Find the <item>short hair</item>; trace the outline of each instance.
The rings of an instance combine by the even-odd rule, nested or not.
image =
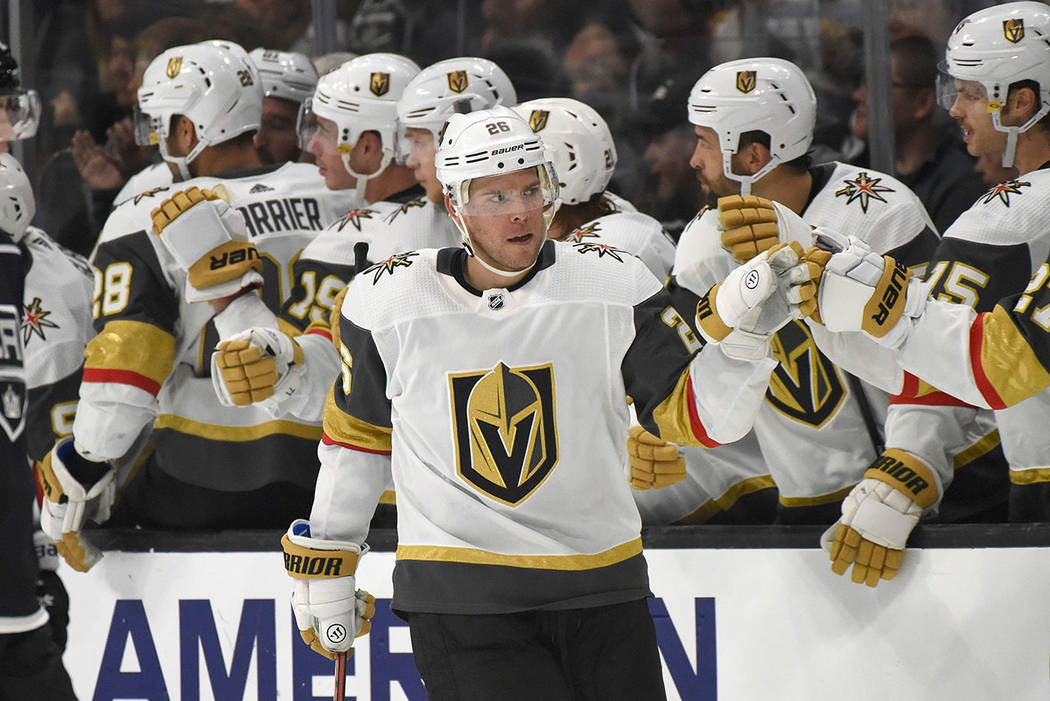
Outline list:
[[[920,35],[909,35],[894,40],[890,46],[891,54],[898,58],[897,65],[898,76],[903,87],[913,89],[934,89],[936,84],[939,56],[934,44],[928,37]]]

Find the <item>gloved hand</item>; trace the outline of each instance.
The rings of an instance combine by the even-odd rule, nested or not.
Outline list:
[[[797,242],[805,248],[812,244],[811,228],[795,213],[783,205],[761,197],[750,195],[733,195],[718,199],[719,225],[721,245],[737,262],[744,263],[780,242],[786,243]]]
[[[115,471],[110,464],[90,461],[78,454],[72,437],[68,436],[59,440],[53,448],[38,465],[38,476],[44,495],[41,507],[40,525],[45,534],[55,542],[58,551],[70,566],[79,571],[86,572],[103,557],[101,551],[80,534],[84,521],[89,520],[101,523],[108,519],[115,496]]]
[[[633,489],[644,490],[652,488],[658,489],[672,485],[686,478],[686,466],[684,458],[679,452],[676,446],[654,435],[639,425],[634,425],[629,430],[627,448],[631,470],[630,482]]]
[[[793,318],[802,318],[814,310],[815,285],[812,279],[817,270],[806,261],[800,243],[777,244],[735,269],[702,297],[697,307],[697,325],[707,342],[722,343],[724,353],[730,357],[745,359],[756,359],[767,356],[769,340],[775,332]]]
[[[212,356],[212,375],[213,387],[221,403],[226,406],[244,406],[273,397],[279,402],[291,397],[298,391],[303,370],[304,354],[298,343],[286,334],[276,329],[264,327],[253,327],[220,342]]]
[[[191,303],[218,300],[233,295],[243,288],[262,285],[262,261],[254,245],[250,241],[242,215],[222,198],[223,191],[201,190],[195,186],[183,191],[177,191],[151,212],[153,230],[181,268],[187,273],[186,300]]]
[[[901,449],[889,448],[883,452],[867,470],[862,480],[851,491],[843,501],[841,518],[822,535],[822,544],[829,552],[833,571],[841,576],[853,563],[852,581],[874,587],[882,579],[891,580],[899,569],[908,536],[926,509],[937,502],[939,495],[939,485],[932,470],[916,457]]]
[[[823,267],[819,277],[817,320],[833,332],[863,331],[882,345],[897,347],[903,342],[911,328],[910,320],[920,314],[927,294],[918,280],[912,280],[910,273],[901,263],[890,257],[874,253],[863,240],[831,231],[817,230],[816,235],[817,246],[833,255],[814,252],[809,258]]]
[[[315,652],[334,660],[337,652],[352,652],[354,639],[368,633],[375,610],[374,597],[366,591],[357,589],[355,575],[358,560],[368,551],[368,546],[345,542],[311,538],[309,522],[301,519],[293,522],[282,539],[285,567],[289,575],[295,579],[292,597],[292,607],[302,638]]]

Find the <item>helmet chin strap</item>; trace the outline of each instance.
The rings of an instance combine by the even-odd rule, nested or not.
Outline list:
[[[500,277],[507,278],[514,278],[532,269],[538,261],[539,255],[527,266],[521,269],[514,271],[506,271],[496,268],[488,263],[481,257],[477,255],[471,242],[470,236],[465,224],[462,220],[462,216],[458,216],[452,220],[461,234],[463,245],[469,255],[473,258],[484,268],[488,271]],[[546,240],[546,230],[544,233],[544,243]]]
[[[1050,111],[1050,105],[1044,102],[1041,107],[1030,119],[1020,126],[1008,126],[1002,124],[1002,108],[1001,104],[991,110],[993,125],[996,130],[1007,133],[1007,139],[1001,162],[1002,166],[1007,168],[1013,167],[1017,148],[1018,134],[1028,130]]]
[[[390,163],[393,157],[393,151],[388,148],[383,148],[383,156],[379,166],[373,173],[367,175],[356,172],[350,164],[350,155],[352,148],[345,144],[340,146],[340,152],[341,160],[346,171],[356,179],[355,194],[355,198],[358,204],[366,204],[365,191],[369,180],[376,177],[382,173]]]
[[[757,181],[766,175],[778,165],[780,161],[778,157],[773,157],[761,168],[756,173],[749,175],[740,175],[733,172],[731,160],[733,154],[728,152],[723,152],[723,171],[725,176],[729,179],[736,181],[740,183],[740,194],[744,196],[751,194],[751,187],[753,182]]]

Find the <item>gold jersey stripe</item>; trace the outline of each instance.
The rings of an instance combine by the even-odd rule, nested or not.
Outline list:
[[[1032,468],[1030,469],[1010,470],[1010,480],[1012,484],[1019,485],[1028,485],[1040,483],[1050,482],[1050,468]]]
[[[381,495],[379,500],[379,504],[396,505],[396,493],[392,490],[385,490]]]
[[[335,403],[334,389],[329,391],[325,402],[324,413],[324,433],[331,439],[338,443],[353,446],[370,452],[387,453],[391,451],[392,442],[391,437],[392,429],[373,425],[348,414]]]
[[[997,428],[982,438],[965,450],[956,455],[954,459],[954,468],[957,469],[970,463],[986,454],[1000,445],[1000,438]]]
[[[233,426],[204,423],[180,416],[168,414],[157,415],[154,425],[155,429],[168,429],[214,441],[237,442],[246,442],[255,441],[268,436],[278,435],[289,436],[314,441],[320,440],[322,431],[320,426],[304,424],[283,420],[274,420],[250,426]]]
[[[697,509],[674,523],[678,525],[684,525],[704,523],[721,511],[727,511],[733,507],[740,498],[764,489],[775,487],[775,483],[770,475],[763,475],[750,478],[734,485],[721,496],[717,498],[710,499]]]
[[[708,438],[695,410],[689,370],[688,366],[681,374],[675,388],[668,397],[657,406],[653,412],[653,419],[660,431],[660,438],[670,443],[702,447],[713,447],[719,444]]]
[[[149,323],[129,320],[115,320],[107,322],[103,330],[88,343],[85,352],[85,369],[95,371],[118,371],[131,372],[149,379],[159,387],[171,372],[174,361],[174,336]]]
[[[299,328],[282,318],[278,317],[277,322],[278,330],[282,332],[289,337],[294,338],[304,333]]]
[[[986,387],[981,386],[984,379],[1008,407],[1016,404],[1032,395],[1039,389],[1050,385],[1050,375],[1037,358],[1035,354],[1007,311],[997,304],[992,312],[981,315],[983,325],[980,342],[980,356],[971,360],[979,362],[979,368],[975,368],[979,389],[987,396]]]
[[[569,571],[583,571],[613,565],[640,554],[642,550],[641,537],[599,553],[582,555],[512,555],[497,553],[471,548],[418,545],[399,545],[396,554],[397,560],[417,560],[471,564],[497,565],[522,568]]]
[[[833,502],[840,501],[846,497],[852,489],[853,485],[829,494],[810,497],[788,497],[781,494],[778,498],[781,505],[788,507],[796,507],[817,506]]]

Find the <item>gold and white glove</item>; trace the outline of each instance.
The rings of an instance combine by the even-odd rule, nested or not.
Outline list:
[[[841,576],[853,564],[852,581],[874,587],[881,579],[892,580],[900,567],[907,538],[925,511],[938,501],[940,490],[936,475],[924,462],[908,452],[893,447],[885,450],[866,471],[863,479],[851,491],[843,501],[841,518],[822,535],[822,544],[829,553],[833,571]]]
[[[733,195],[719,198],[717,205],[719,216],[718,226],[722,248],[732,255],[737,262],[744,263],[779,243],[798,242],[804,249],[813,244],[811,227],[789,208],[777,202],[753,195]]]
[[[885,347],[900,347],[911,329],[911,320],[921,314],[928,291],[919,280],[913,279],[905,266],[891,257],[877,254],[861,239],[825,230],[816,230],[817,247],[832,252],[830,256],[814,252],[809,256],[813,260],[821,259],[822,270],[819,279],[817,320],[832,332],[863,332]]]
[[[176,191],[151,212],[154,232],[188,277],[184,296],[189,303],[213,301],[233,295],[243,288],[262,285],[262,260],[254,245],[250,240],[242,215],[230,206],[222,196],[225,192],[218,188],[214,191],[194,186],[186,190]]]
[[[293,522],[282,539],[286,572],[295,580],[292,598],[293,611],[303,640],[317,653],[334,660],[337,653],[352,651],[355,638],[368,634],[375,611],[374,597],[366,591],[357,589],[355,575],[358,562],[368,550],[368,546],[348,542],[319,539],[311,537],[309,521],[299,519]]]
[[[636,490],[659,489],[678,483],[686,478],[686,466],[684,457],[680,454],[677,446],[654,435],[639,425],[634,425],[629,430],[627,444],[630,466],[630,484]]]
[[[115,495],[115,471],[109,463],[91,461],[77,454],[72,437],[68,436],[59,440],[54,447],[36,467],[43,494],[40,521],[41,530],[54,541],[59,553],[72,568],[85,573],[103,557],[102,552],[80,534],[84,523],[88,519],[100,524],[108,520]]]
[[[253,327],[220,342],[212,356],[212,377],[213,387],[220,402],[226,406],[242,406],[265,401],[274,396],[275,402],[280,403],[296,394],[300,387],[304,361],[304,352],[295,340],[279,330],[267,327]]]

